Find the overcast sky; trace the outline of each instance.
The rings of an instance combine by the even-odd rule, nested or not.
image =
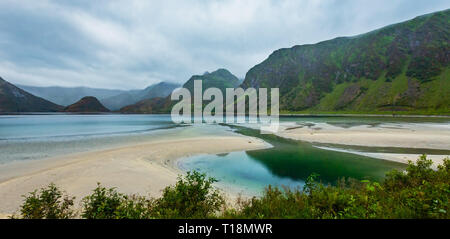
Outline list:
[[[450,1],[446,0],[316,0],[280,0],[208,1],[164,0],[157,1],[131,0],[122,1],[102,0],[87,0],[83,1],[61,0],[50,1],[42,0],[0,0],[0,76],[13,83],[43,86],[82,86],[126,89],[143,88],[158,81],[184,82],[192,75],[225,67],[241,79],[248,70],[268,57],[274,50],[307,43],[314,43],[340,36],[356,35],[427,13],[450,8]]]

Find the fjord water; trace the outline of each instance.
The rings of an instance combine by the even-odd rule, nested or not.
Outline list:
[[[342,178],[366,179],[379,182],[389,170],[395,169],[404,170],[404,164],[348,153],[320,149],[310,143],[291,140],[272,135],[259,134],[258,130],[241,128],[237,131],[245,135],[260,137],[273,146],[267,149],[220,154],[215,156],[205,155],[191,157],[181,162],[181,167],[186,170],[195,170],[203,172],[216,178],[226,185],[235,185],[236,190],[245,194],[254,195],[260,194],[267,185],[278,186],[286,186],[292,188],[302,187],[306,179],[313,174],[317,174],[322,182],[334,184]]]
[[[151,115],[151,117],[140,115],[80,115],[58,114],[52,114],[48,115],[12,115],[0,116],[0,140],[35,139],[44,138],[67,137],[88,136],[127,133],[146,131],[171,125],[171,120],[166,116]]]
[[[210,135],[221,135],[234,134],[228,126],[210,125],[204,124],[185,127],[172,123],[170,115],[119,115],[115,114],[99,115],[83,115],[49,114],[47,115],[16,115],[0,116],[0,164],[7,163],[14,161],[37,160],[67,154],[112,148],[127,145],[132,145],[153,140]],[[333,183],[339,178],[344,177],[378,180],[382,179],[385,173],[395,168],[402,169],[405,165],[348,153],[325,150],[308,143],[289,140],[271,135],[260,135],[257,130],[241,128],[236,131],[242,134],[261,138],[273,146],[267,149],[243,152],[236,152],[220,155],[201,155],[183,159],[179,161],[180,167],[185,170],[199,170],[219,179],[221,183],[238,187],[254,194],[259,192],[267,185],[302,186],[306,178],[313,173],[319,174],[322,181]],[[392,124],[400,126],[407,124],[449,125],[448,119],[414,118],[407,119],[403,118],[343,117],[282,117],[280,122],[293,122],[300,124],[326,123],[345,128],[357,125],[369,125],[375,127],[382,124]]]
[[[394,169],[402,170],[406,168],[405,164],[373,158],[347,152],[326,150],[314,144],[282,138],[274,135],[260,134],[259,130],[233,126],[238,133],[261,138],[273,146],[267,149],[237,152],[215,155],[203,155],[186,158],[179,163],[184,170],[195,170],[204,172],[218,179],[224,187],[230,188],[244,194],[253,195],[259,195],[267,185],[280,186],[286,186],[292,188],[302,187],[305,181],[310,175],[315,174],[319,175],[319,180],[325,183],[335,184],[341,178],[366,179],[378,182],[385,177],[386,173]],[[280,121],[311,127],[319,123],[324,123],[344,128],[359,126],[380,127],[407,127],[413,124],[420,124],[424,126],[446,128],[450,126],[449,118],[399,118],[377,117],[281,117]],[[390,148],[372,147],[345,147],[350,148],[362,149],[366,152],[419,153],[431,153],[433,150]],[[448,150],[444,151],[435,150],[439,153],[448,153]]]
[[[73,153],[103,149],[146,141],[154,135],[153,131],[175,127],[170,118],[166,115],[117,115],[113,114],[103,115],[81,115],[59,114],[47,114],[43,115],[8,115],[0,116],[0,164],[15,161],[32,160],[45,158]]]

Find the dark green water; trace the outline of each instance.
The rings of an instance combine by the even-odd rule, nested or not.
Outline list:
[[[317,173],[324,182],[333,183],[339,178],[348,177],[359,179],[381,180],[385,175],[385,173],[393,169],[405,169],[404,164],[357,155],[349,153],[326,150],[314,147],[312,144],[283,138],[273,135],[261,134],[256,130],[244,128],[237,128],[237,132],[242,134],[261,138],[274,146],[273,148],[246,152],[249,156],[265,165],[269,169],[271,173],[281,177],[288,177],[295,180],[304,180],[313,173]]]
[[[222,155],[205,155],[188,158],[183,161],[182,166],[187,170],[198,170],[216,178],[223,182],[234,185],[244,190],[259,193],[267,185],[295,187],[302,186],[305,180],[313,173],[319,174],[320,180],[325,183],[335,184],[339,178],[353,178],[361,180],[366,179],[374,181],[378,181],[382,180],[386,173],[394,169],[403,170],[407,165],[394,162],[388,161],[342,152],[326,150],[314,147],[312,144],[283,138],[269,134],[260,134],[258,130],[251,129],[237,126],[231,126],[236,132],[241,134],[260,138],[273,145],[273,148],[242,152],[238,152]]]

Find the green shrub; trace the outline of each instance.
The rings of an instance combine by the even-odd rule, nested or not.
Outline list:
[[[67,195],[64,195],[62,191],[57,188],[52,182],[47,188],[41,188],[39,192],[36,190],[28,194],[23,196],[25,198],[24,202],[21,207],[20,212],[20,218],[29,219],[66,219],[74,217],[74,212],[71,208],[73,204],[75,197],[71,197]]]
[[[450,219],[449,197],[450,193],[450,159],[445,159],[443,165],[438,166],[437,170],[432,169],[432,162],[423,155],[414,165],[411,161],[405,171],[393,171],[388,174],[383,182],[358,181],[354,179],[340,179],[336,186],[325,185],[318,181],[318,175],[313,174],[306,181],[303,189],[279,188],[268,186],[261,197],[256,197],[246,200],[239,199],[236,207],[218,213],[220,209],[225,206],[224,198],[220,194],[218,190],[214,189],[213,184],[216,180],[198,172],[189,172],[184,177],[180,176],[176,184],[165,188],[162,197],[156,199],[118,193],[114,188],[106,189],[99,184],[92,194],[82,200],[82,217],[90,219],[108,219],[187,218],[310,218],[316,219],[371,218],[439,218]],[[72,209],[74,199],[62,193],[53,183],[46,188],[42,188],[39,193],[35,191],[26,196],[20,211],[20,218],[71,218],[75,216]]]
[[[317,218],[326,219],[351,218],[450,218],[449,207],[450,183],[450,159],[445,159],[443,164],[436,170],[431,169],[432,161],[423,156],[414,164],[410,162],[405,172],[395,171],[390,172],[382,183],[372,182],[366,180],[358,181],[352,179],[340,180],[337,186],[324,185],[316,181],[316,175],[309,178],[306,182],[303,190],[296,190],[273,188],[269,186],[265,191],[262,197],[255,197],[249,200],[240,202],[240,210],[230,210],[224,216],[234,218]]]
[[[83,208],[82,217],[88,219],[118,219],[122,218],[131,219],[162,218],[203,218],[213,216],[224,204],[224,199],[212,185],[216,180],[212,178],[206,178],[206,175],[196,172],[188,172],[185,177],[179,177],[178,181],[175,186],[166,187],[163,192],[163,196],[157,199],[147,198],[133,195],[129,196],[117,192],[115,188],[106,189],[99,184],[92,194],[83,199]]]
[[[83,206],[83,211],[81,216],[86,219],[111,219],[116,218],[116,212],[120,207],[123,202],[127,197],[122,194],[117,192],[115,188],[105,189],[107,188],[103,187],[98,182],[97,188],[94,189],[93,194],[87,196],[82,200]]]
[[[163,196],[156,200],[155,208],[153,209],[155,217],[164,218],[204,218],[212,216],[223,206],[225,202],[223,197],[220,195],[218,190],[214,189],[212,184],[218,181],[213,178],[206,178],[206,175],[195,171],[191,172],[188,172],[184,178],[179,177],[175,186],[166,187],[163,192]]]
[[[115,218],[120,219],[148,219],[152,218],[152,210],[154,206],[154,199],[148,199],[144,197],[133,195],[127,196],[122,201],[119,207],[116,208],[115,214]]]
[[[438,166],[437,170],[431,169],[432,161],[426,159],[426,156],[422,156],[415,165],[410,162],[405,172],[394,171],[388,174],[383,184],[385,190],[384,195],[388,197],[391,208],[390,213],[393,217],[402,218],[450,218],[449,206],[450,184],[450,159],[445,159],[443,164]]]

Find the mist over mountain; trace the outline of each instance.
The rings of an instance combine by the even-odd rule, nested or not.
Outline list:
[[[104,89],[84,87],[61,87],[57,86],[45,87],[41,87],[25,85],[17,85],[18,87],[31,93],[37,96],[48,100],[55,103],[65,106],[72,104],[76,102],[80,99],[85,96],[93,96],[99,99],[101,99],[113,96],[118,95],[125,92],[124,90]]]
[[[218,88],[224,93],[226,88],[235,88],[239,86],[240,80],[234,75],[226,69],[219,69],[215,71],[210,73],[206,72],[202,75],[193,75],[182,87],[187,89],[191,92],[191,96],[193,97],[194,81],[197,80],[201,80],[203,90],[213,87]],[[170,95],[164,98],[157,98],[142,100],[135,104],[124,107],[120,109],[120,112],[125,113],[169,113],[172,106],[178,101],[172,101]]]
[[[165,82],[161,82],[150,86],[142,90],[133,90],[129,91],[113,96],[105,98],[100,100],[106,107],[112,110],[117,110],[125,106],[133,104],[143,100],[158,97],[165,97],[171,94],[172,91],[181,86],[178,84]]]
[[[6,81],[0,77],[0,112],[55,112],[60,111],[63,107],[59,105],[53,103],[39,97],[37,97],[25,91]]]

